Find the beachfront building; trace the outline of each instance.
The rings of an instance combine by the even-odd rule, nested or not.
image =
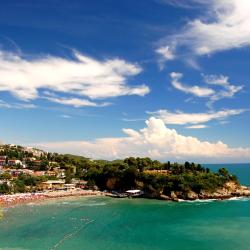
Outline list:
[[[76,189],[75,184],[64,184],[64,189],[68,191],[72,191]]]
[[[77,187],[83,189],[87,189],[88,187],[87,183],[89,183],[85,180],[75,179],[72,179],[71,182],[73,184]]]
[[[143,191],[139,190],[127,190],[126,193],[127,195],[132,197],[141,196],[143,193]]]
[[[48,181],[40,183],[38,187],[38,189],[43,190],[63,190],[64,188],[65,181],[59,180],[48,180]]]

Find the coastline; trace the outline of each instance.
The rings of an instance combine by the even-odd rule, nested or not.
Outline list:
[[[0,198],[0,208],[3,207],[7,207],[25,204],[25,203],[36,202],[40,202],[46,200],[53,199],[57,199],[70,197],[97,196],[104,196],[104,193],[100,191],[86,190],[75,190],[73,191],[55,191],[40,193],[20,193],[8,195],[1,195]]]
[[[231,189],[225,188],[218,190],[214,193],[209,193],[203,192],[202,194],[198,194],[191,191],[184,195],[183,193],[179,192],[172,191],[170,196],[162,195],[156,196],[152,196],[148,194],[145,194],[139,197],[149,199],[155,199],[175,202],[192,201],[202,201],[206,200],[210,201],[231,200],[243,198],[250,198],[250,187],[243,186],[231,188],[233,187],[231,185],[230,188]],[[40,202],[45,200],[75,197],[100,196],[110,196],[110,193],[100,191],[86,190],[73,190],[69,191],[51,191],[35,193],[19,193],[7,195],[0,195],[0,207],[7,207],[19,205],[32,202]]]

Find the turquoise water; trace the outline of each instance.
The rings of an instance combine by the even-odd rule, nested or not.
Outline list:
[[[104,197],[83,198],[44,202],[39,205],[30,204],[7,209],[4,212],[4,216],[0,223],[0,249],[61,249],[112,250],[159,250],[168,249],[172,250],[185,249],[212,249],[225,250],[250,249],[250,199],[226,201],[183,202],[179,203],[140,199],[113,199]],[[250,184],[250,165],[240,165],[240,172],[245,181]]]

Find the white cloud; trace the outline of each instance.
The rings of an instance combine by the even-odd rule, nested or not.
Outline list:
[[[185,113],[178,111],[180,112],[171,112],[167,110],[160,110],[153,112],[147,112],[152,115],[153,115],[162,120],[166,124],[178,125],[195,124],[195,125],[199,124],[206,123],[213,120],[217,120],[221,121],[226,119],[230,117],[231,116],[235,116],[241,114],[247,110],[241,109],[233,109],[231,110],[224,110],[216,112],[200,113]]]
[[[199,97],[207,97],[211,96],[215,93],[213,89],[197,86],[198,85],[192,86],[188,86],[180,82],[180,81],[183,76],[183,74],[175,72],[172,72],[170,75],[172,82],[171,82],[173,86],[174,87],[179,90],[189,94],[192,94]]]
[[[0,108],[15,109],[32,109],[37,108],[37,106],[33,104],[29,103],[8,103],[2,100],[0,100]]]
[[[161,47],[156,50],[157,53],[163,56],[164,59],[169,60],[173,60],[175,57],[174,53],[170,48],[169,46],[164,46],[166,47]]]
[[[198,4],[209,4],[209,1],[205,0],[156,0],[157,2],[162,3],[168,4],[176,7],[189,8],[198,8],[201,6]]]
[[[126,95],[134,95],[143,96],[150,92],[149,87],[145,85],[131,86],[126,85],[129,77],[138,75],[143,69],[136,64],[132,64],[120,59],[98,60],[81,54],[75,51],[73,54],[74,59],[69,59],[52,56],[42,56],[34,59],[30,59],[11,53],[0,51],[0,91],[8,91],[19,99],[26,101],[39,98],[39,91],[44,89],[56,92],[71,94],[86,98],[97,99],[121,96]]]
[[[244,87],[243,85],[238,86],[234,85],[232,85],[229,81],[229,77],[221,75],[217,76],[218,75],[204,75],[204,80],[207,84],[220,86],[224,89],[221,90],[216,92],[211,98],[211,103],[212,103],[221,99],[226,98],[230,98],[234,97],[234,95],[241,91]]]
[[[96,159],[98,158],[109,159],[122,158],[130,156],[147,157],[151,157],[157,159],[176,159],[179,161],[191,160],[196,161],[200,159],[206,162],[223,162],[227,161],[231,162],[240,160],[242,162],[246,162],[250,160],[250,148],[232,148],[220,141],[213,143],[205,141],[201,141],[194,137],[179,135],[176,130],[167,128],[162,120],[152,117],[146,121],[146,127],[138,131],[131,129],[125,129],[124,131],[127,135],[126,137],[114,138],[107,138],[97,139],[94,141],[80,141],[58,142],[48,142],[35,144],[36,147],[40,147],[51,151],[73,153],[82,155]]]
[[[218,0],[204,1],[191,0],[184,6],[196,6],[198,1],[199,4],[203,4],[203,9],[206,9],[202,13],[200,17],[190,21],[186,24],[182,31],[177,34],[167,37],[162,46],[168,46],[177,50],[180,48],[182,56],[185,48],[185,53],[197,56],[207,55],[218,52],[248,46],[250,45],[250,1],[246,0]],[[183,1],[169,1],[165,1],[177,5],[178,2],[185,2]],[[179,5],[183,7],[183,4]]]
[[[102,103],[98,103],[90,101],[85,99],[73,98],[67,98],[49,97],[45,97],[45,99],[47,99],[52,102],[57,103],[64,105],[67,105],[72,106],[76,108],[89,106],[90,107],[104,107],[110,105],[110,103],[106,102]]]
[[[188,129],[203,129],[209,127],[207,125],[201,124],[197,124],[199,125],[193,125],[185,127]]]
[[[208,103],[209,106],[215,102],[224,98],[231,98],[233,97],[245,87],[242,85],[238,85],[240,86],[233,85],[229,82],[229,78],[227,76],[219,75],[220,76],[214,75],[203,75],[203,79],[205,83],[211,86],[211,88],[203,87],[201,87],[197,85],[189,86],[182,83],[181,80],[183,76],[183,74],[175,72],[172,72],[170,75],[171,79],[171,83],[173,87],[185,93],[195,95],[193,96],[209,98],[210,100]],[[220,87],[220,89],[213,89],[212,86],[215,88],[216,87]]]
[[[154,51],[160,55],[159,63],[160,69],[163,69],[164,68],[164,64],[166,61],[170,61],[175,59],[174,49],[169,47],[170,46],[163,46],[159,48],[156,51]]]
[[[70,119],[72,117],[69,115],[63,114],[59,117],[66,119]]]

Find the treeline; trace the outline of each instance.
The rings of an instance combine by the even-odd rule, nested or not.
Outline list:
[[[168,195],[173,191],[187,192],[192,191],[198,193],[203,190],[212,192],[225,185],[226,182],[231,181],[238,183],[237,177],[230,174],[226,169],[222,168],[216,173],[198,164],[187,162],[182,164],[167,162],[163,163],[159,161],[148,158],[140,158],[130,157],[123,160],[108,161],[102,160],[92,160],[84,157],[67,154],[47,153],[44,152],[39,158],[41,162],[38,165],[31,161],[27,161],[27,168],[34,170],[48,170],[52,171],[56,168],[64,169],[66,177],[65,179],[66,183],[71,183],[72,178],[87,180],[90,188],[94,188],[102,190],[109,190],[124,191],[128,189],[141,189],[149,193],[160,193]],[[30,176],[26,177],[20,176],[12,182],[12,190],[17,191],[27,190],[27,185],[32,191],[41,179]],[[24,157],[31,157],[33,156],[22,151],[22,147],[13,148],[5,148],[0,155],[6,155],[11,158],[13,156],[20,160]],[[3,189],[6,189],[6,182],[0,185],[0,193],[3,193]]]
[[[157,161],[153,161],[148,158],[135,158],[131,157],[121,161],[111,162],[100,164],[93,162],[93,165],[88,168],[83,177],[88,180],[90,185],[94,186],[95,185],[103,190],[106,189],[111,190],[124,191],[128,189],[141,189],[148,193],[155,193],[156,195],[160,193],[168,195],[173,191],[187,192],[192,191],[199,193],[203,190],[206,191],[213,192],[224,186],[226,182],[231,181],[238,183],[237,177],[231,174],[224,168],[220,169],[217,173],[212,172],[207,168],[202,167],[201,165],[187,162],[185,164],[169,163],[171,162],[163,163]],[[149,171],[151,170],[160,170],[158,171]]]

